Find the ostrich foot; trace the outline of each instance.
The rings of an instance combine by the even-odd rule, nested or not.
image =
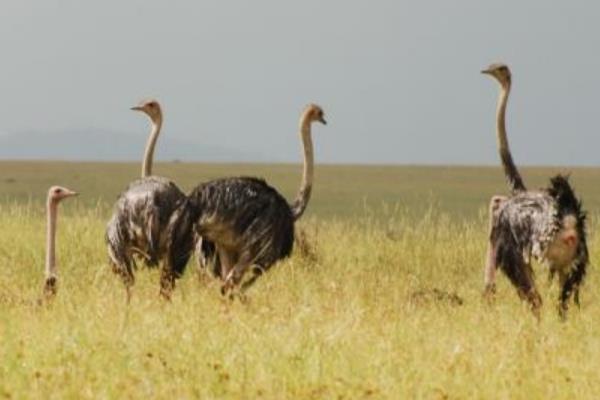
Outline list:
[[[57,291],[57,279],[55,276],[51,276],[46,278],[43,291],[43,295],[45,300],[49,300],[53,299],[56,295]]]
[[[243,291],[233,281],[233,279],[228,279],[221,287],[221,292],[222,296],[227,297],[231,301],[238,299],[243,303],[247,303],[247,297]]]
[[[493,282],[492,284],[487,284],[485,287],[482,295],[485,301],[489,302],[487,303],[491,303],[494,301],[496,293],[496,286]]]

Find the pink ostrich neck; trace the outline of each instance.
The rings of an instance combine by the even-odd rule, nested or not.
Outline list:
[[[498,147],[501,151],[510,151],[507,137],[506,128],[506,110],[509,96],[510,92],[510,83],[501,84],[501,85],[497,103],[496,128],[497,135]]]
[[[160,114],[155,120],[151,119],[152,128],[151,133],[146,146],[143,162],[142,169],[142,177],[146,177],[152,175],[153,159],[156,143],[161,130],[162,122],[162,117]]]
[[[308,113],[304,113],[301,119],[300,126],[300,132],[303,148],[303,167],[302,182],[292,207],[292,210],[295,220],[299,219],[305,211],[311,196],[314,170],[314,159],[313,146],[311,134],[311,127],[312,121]]]
[[[49,195],[47,202],[47,230],[46,253],[46,259],[45,272],[46,278],[57,277],[55,250],[55,241],[57,218],[57,214],[58,202]]]
[[[513,160],[508,141],[506,129],[506,110],[510,91],[511,83],[509,81],[502,84],[498,100],[496,122],[496,128],[498,147],[499,153],[506,178],[508,182],[510,190],[513,194],[522,191],[526,190],[523,180]]]

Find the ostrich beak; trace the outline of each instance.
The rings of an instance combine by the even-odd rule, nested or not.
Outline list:
[[[486,69],[485,69],[481,71],[482,74],[486,74],[491,75],[492,73],[490,70]]]
[[[78,192],[74,191],[69,191],[69,192],[65,194],[69,197],[78,196],[79,194]]]
[[[144,109],[140,106],[133,106],[135,107],[131,107],[130,110],[137,111],[141,111]]]
[[[325,125],[327,125],[327,121],[323,118],[325,117],[321,117],[319,120],[319,122],[320,122]]]

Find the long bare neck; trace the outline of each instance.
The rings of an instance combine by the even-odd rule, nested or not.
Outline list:
[[[50,198],[48,198],[47,205],[47,227],[46,250],[46,255],[45,274],[46,278],[56,277],[57,273],[55,253],[55,241],[57,218],[57,210],[58,204]]]
[[[152,128],[151,133],[146,146],[144,156],[142,168],[142,177],[146,177],[152,174],[153,159],[156,143],[161,130],[162,122],[162,116],[160,116],[155,120],[151,120]]]
[[[309,202],[312,190],[314,170],[314,163],[313,146],[311,134],[311,121],[308,117],[308,114],[304,114],[301,120],[300,127],[300,133],[302,141],[304,159],[302,180],[300,188],[294,201],[291,206],[293,216],[295,220],[299,219],[303,214]]]
[[[526,190],[523,180],[513,160],[509,147],[506,129],[506,111],[510,89],[510,82],[505,85],[501,85],[501,89],[499,94],[496,119],[496,127],[498,147],[505,175],[512,193],[514,193]]]

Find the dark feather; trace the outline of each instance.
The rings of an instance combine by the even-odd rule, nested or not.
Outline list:
[[[559,175],[552,178],[549,186],[546,190],[533,192],[521,192],[509,198],[502,203],[496,217],[493,222],[490,240],[496,247],[496,265],[500,266],[512,282],[524,292],[534,288],[530,268],[530,257],[544,262],[547,250],[563,227],[564,216],[575,216],[578,240],[572,267],[568,271],[560,296],[561,310],[566,310],[566,304],[571,294],[575,292],[575,298],[578,302],[578,289],[585,275],[589,257],[587,246],[585,224],[586,214],[583,210],[581,202],[576,196],[566,177]]]
[[[276,261],[289,255],[292,249],[294,236],[294,225],[292,213],[286,200],[273,188],[267,184],[264,180],[250,177],[241,177],[216,180],[202,184],[191,193],[189,197],[190,201],[196,209],[201,210],[200,218],[197,222],[197,232],[209,241],[217,241],[226,247],[233,246],[241,252],[248,250],[255,256],[253,262],[267,268]]]
[[[150,176],[132,182],[117,200],[112,218],[109,222],[106,231],[106,239],[111,260],[115,265],[117,269],[128,268],[133,263],[132,254],[141,252],[148,266],[156,266],[164,255],[166,248],[166,241],[165,231],[172,214],[185,201],[185,195],[173,182],[161,177]]]
[[[169,231],[178,233],[172,236],[170,253],[179,254],[186,262],[193,248],[193,238],[197,235],[203,237],[203,246],[208,252],[210,257],[214,251],[213,243],[241,254],[249,254],[252,264],[258,265],[265,271],[277,261],[288,256],[291,252],[294,240],[294,220],[290,207],[285,199],[273,188],[267,184],[264,180],[250,177],[239,177],[214,180],[201,184],[190,193],[182,210],[178,211],[169,227]],[[195,233],[191,229],[190,220],[193,224]]]
[[[589,264],[589,254],[587,246],[586,233],[586,212],[583,210],[582,203],[576,196],[566,176],[558,175],[551,179],[551,185],[547,192],[554,198],[558,209],[558,216],[561,218],[567,215],[573,215],[576,219],[576,229],[579,238],[574,265],[562,287],[560,298],[562,306],[560,310],[564,314],[568,300],[573,293],[575,302],[579,306],[579,288],[585,278],[588,262]]]

